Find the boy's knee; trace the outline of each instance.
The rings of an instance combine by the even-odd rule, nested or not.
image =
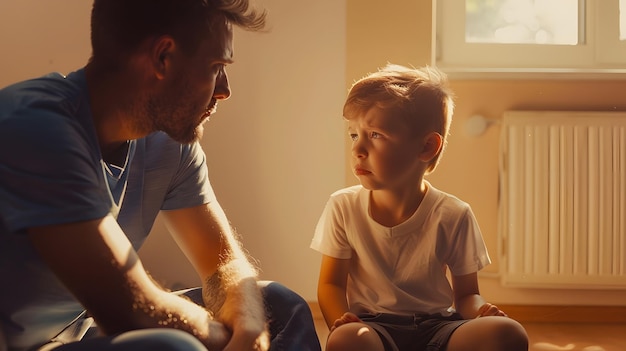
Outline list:
[[[529,342],[527,333],[524,327],[518,322],[512,319],[507,318],[508,323],[505,323],[502,328],[502,332],[503,338],[508,345],[505,349],[510,350],[527,350]]]
[[[334,330],[329,336],[326,345],[326,351],[349,351],[384,350],[384,347],[377,332],[370,327],[362,323],[349,323],[341,326]]]
[[[480,345],[481,350],[527,351],[529,343],[527,333],[521,324],[513,319],[507,317],[495,316],[487,316],[468,321],[455,330],[448,342],[448,350],[464,349],[467,344]]]

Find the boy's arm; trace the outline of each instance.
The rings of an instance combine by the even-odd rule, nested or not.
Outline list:
[[[201,307],[183,298],[169,293],[157,286],[145,271],[137,254],[114,218],[109,215],[104,218],[80,222],[29,228],[27,234],[36,251],[47,265],[91,314],[105,333],[110,334],[145,328],[168,327],[184,330],[194,335],[208,347],[221,350],[229,339],[229,333],[221,323],[213,321],[209,314]]]
[[[472,273],[470,274],[458,276],[452,275],[452,281],[454,293],[454,302],[456,310],[465,319],[471,319],[484,316],[507,316],[504,312],[500,310],[496,306],[485,301],[485,299],[480,295],[479,291],[477,273]]]
[[[257,284],[257,271],[243,250],[218,202],[214,201],[210,203],[194,207],[163,212],[166,225],[176,241],[192,264],[203,282],[203,296],[206,307],[215,315],[215,319],[224,323],[233,334],[227,348],[235,350],[267,350],[269,346],[269,336],[263,299]]]
[[[348,310],[348,306],[346,294],[346,289],[349,267],[349,259],[339,259],[323,255],[321,264],[317,294],[319,305],[328,327],[332,328],[336,320],[340,319]]]

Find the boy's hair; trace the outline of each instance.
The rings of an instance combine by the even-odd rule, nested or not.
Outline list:
[[[447,76],[437,68],[428,66],[420,68],[410,68],[393,64],[388,64],[376,72],[368,75],[355,82],[350,90],[343,109],[343,116],[349,120],[357,114],[365,113],[374,106],[405,120],[416,136],[421,136],[433,131],[439,133],[442,137],[442,147],[427,169],[426,174],[435,170],[446,144],[454,108],[454,95],[448,86]]]
[[[129,54],[138,48],[140,43],[147,38],[170,34],[188,54],[193,54],[202,41],[207,39],[216,20],[221,16],[229,22],[246,30],[255,31],[262,30],[265,26],[266,12],[252,7],[249,0],[94,0],[91,16],[91,30],[92,60],[113,68],[122,66],[127,59]]]

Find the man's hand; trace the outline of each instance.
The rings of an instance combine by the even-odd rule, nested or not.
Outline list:
[[[231,339],[224,349],[223,351],[240,351],[238,350],[247,351],[247,350],[254,351],[268,351],[270,346],[269,332],[265,330],[259,334],[257,331],[247,330],[249,331],[241,331],[240,329],[234,333]]]
[[[209,323],[209,340],[204,341],[204,342],[210,350],[224,350],[232,336],[230,332],[222,323],[215,321],[211,320]]]
[[[257,269],[242,247],[241,243],[230,226],[221,206],[215,200],[210,203],[194,207],[163,212],[166,225],[176,241],[201,277],[205,277],[203,283],[203,299],[205,306],[213,315],[215,320],[222,323],[231,333],[227,344],[215,349],[228,351],[269,350],[269,343],[264,302],[257,281]]]
[[[213,295],[209,291],[223,291],[224,299],[216,314],[215,318],[223,323],[232,330],[232,337],[224,351],[254,351],[268,351],[270,342],[264,306],[256,279],[250,277],[237,281],[235,285],[221,284],[214,285],[216,280],[221,281],[220,277],[237,277],[228,273],[227,265],[221,267],[220,272],[212,277],[217,279],[209,279],[205,287],[206,294],[204,295],[207,305],[211,305]],[[225,279],[233,283],[231,279]],[[220,300],[219,296],[216,300]]]

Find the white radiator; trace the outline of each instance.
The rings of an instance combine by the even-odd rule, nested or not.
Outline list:
[[[626,112],[507,111],[503,117],[501,135],[499,230],[502,283],[507,286],[545,288],[626,289]]]

